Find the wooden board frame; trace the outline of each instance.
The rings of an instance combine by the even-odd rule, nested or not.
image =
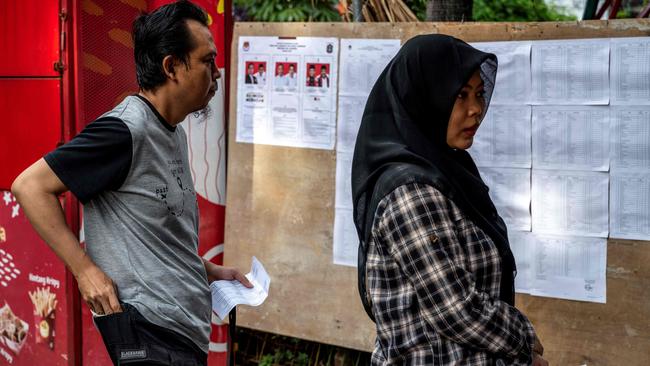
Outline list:
[[[332,264],[332,236],[334,215],[335,151],[236,143],[235,135],[237,96],[238,40],[240,36],[301,36],[355,38],[391,38],[405,41],[416,35],[430,33],[449,34],[469,42],[490,41],[539,40],[650,36],[650,19],[605,21],[522,23],[235,23],[232,47],[230,96],[229,136],[225,246],[225,263],[247,271],[253,254],[260,259],[272,277],[271,292],[265,304],[259,307],[238,307],[238,326],[356,349],[372,351],[376,329],[365,313],[358,298],[356,269]],[[517,306],[530,318],[546,348],[546,356],[552,365],[650,365],[650,242],[608,240],[607,304],[599,304],[522,295],[517,295]]]

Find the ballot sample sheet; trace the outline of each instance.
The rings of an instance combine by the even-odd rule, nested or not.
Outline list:
[[[357,260],[359,241],[353,219],[353,208],[351,188],[351,171],[354,148],[363,113],[370,91],[380,74],[399,50],[401,41],[393,39],[341,39],[341,59],[339,91],[336,156],[337,155],[336,176],[335,211],[333,238],[333,263],[338,265],[357,266]]]
[[[569,236],[545,235],[535,235],[534,273],[533,286],[530,293],[534,295],[593,302],[605,303],[606,297],[606,267],[607,243],[605,238],[593,238]]]
[[[611,184],[610,191],[610,237],[614,238],[644,240],[650,240],[650,172],[613,172],[610,177]]]
[[[271,279],[262,264],[256,257],[252,257],[251,271],[245,277],[255,286],[252,288],[247,288],[236,280],[221,280],[212,282],[210,285],[212,296],[212,309],[222,320],[226,318],[231,309],[237,305],[244,305],[257,306],[263,303],[268,296]]]
[[[532,169],[532,228],[535,233],[604,237],[608,237],[608,197],[609,177],[608,173],[595,172],[542,170]]]
[[[614,38],[610,40],[611,53],[610,70],[610,96],[612,105],[650,105],[650,37],[636,37],[634,38]]]
[[[572,41],[537,41],[532,43],[531,58],[532,86],[532,104],[545,105],[607,105],[609,101],[609,39],[583,39]]]
[[[490,167],[531,168],[531,106],[509,106],[491,105],[476,134],[472,145],[469,151],[478,166]]]
[[[533,134],[533,167],[541,169],[604,171],[609,171],[609,140],[610,128],[609,109],[605,106],[535,106],[533,110],[532,124]]]
[[[531,228],[531,219],[529,210],[531,197],[530,169],[500,168],[487,168],[483,167],[479,169],[484,182],[489,188],[489,194],[499,214],[505,222],[509,230],[520,230],[529,231]]]
[[[620,171],[635,172],[650,172],[650,106],[618,106],[616,107],[611,107],[610,113],[611,117],[611,132],[610,136],[611,140],[612,158],[612,172]]]
[[[491,104],[506,104],[521,105],[530,103],[531,90],[530,65],[531,42],[516,42],[490,42],[472,43],[472,46],[482,51],[492,53],[496,55],[498,59],[498,70],[495,89],[491,99]]]
[[[335,144],[336,124],[336,92],[338,69],[338,38],[301,37],[293,38],[265,37],[240,37],[238,47],[239,56],[237,80],[237,142],[252,143],[322,149],[333,149]]]

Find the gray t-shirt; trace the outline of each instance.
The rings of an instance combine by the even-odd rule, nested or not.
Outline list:
[[[45,159],[57,175],[84,205],[84,226],[86,249],[89,256],[117,284],[119,300],[134,306],[148,321],[176,332],[195,342],[207,354],[209,344],[211,309],[211,296],[204,265],[198,253],[198,206],[189,167],[186,137],[182,127],[171,127],[145,98],[130,95],[123,102],[91,124],[69,143],[48,154]]]

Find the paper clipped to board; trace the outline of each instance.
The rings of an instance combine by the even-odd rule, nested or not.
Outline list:
[[[252,261],[251,270],[245,277],[255,286],[252,288],[247,288],[236,280],[221,280],[212,282],[210,285],[212,296],[212,309],[222,320],[226,318],[231,309],[237,305],[242,305],[258,306],[262,304],[268,296],[270,283],[270,277],[259,260],[253,256]]]

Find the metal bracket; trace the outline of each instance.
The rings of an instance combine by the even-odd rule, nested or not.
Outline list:
[[[59,14],[60,22],[60,38],[59,53],[60,57],[59,61],[56,61],[53,66],[54,70],[62,74],[66,70],[66,66],[63,60],[63,56],[65,52],[66,42],[66,37],[65,24],[68,18],[68,14],[65,10],[61,10]]]

